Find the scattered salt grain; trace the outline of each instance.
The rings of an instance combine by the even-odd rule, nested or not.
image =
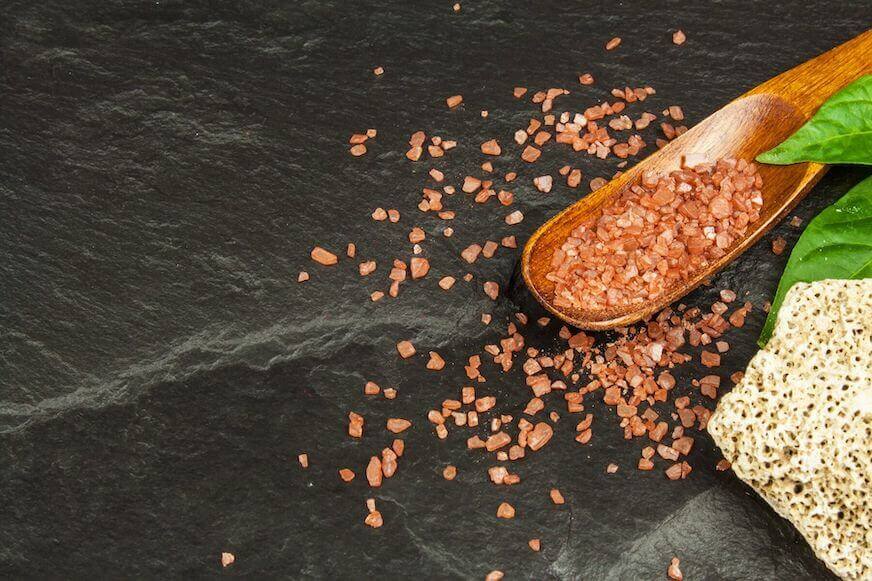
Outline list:
[[[501,148],[496,140],[489,140],[481,145],[481,152],[488,155],[497,156],[501,154]]]
[[[511,519],[515,517],[515,509],[508,503],[504,502],[499,505],[497,510],[496,517],[504,519]]]
[[[614,37],[607,42],[605,46],[605,50],[609,51],[613,50],[618,47],[621,43],[622,39],[619,37]]]
[[[511,225],[515,225],[523,221],[525,215],[521,211],[517,210],[504,217],[506,224]]]
[[[415,348],[411,341],[405,340],[397,343],[396,347],[398,352],[402,358],[406,359],[412,356],[417,352]]]
[[[311,252],[311,258],[316,262],[323,265],[328,266],[337,264],[339,258],[334,254],[316,245]]]
[[[496,282],[488,281],[483,284],[483,288],[485,293],[490,299],[495,301],[499,294],[499,286]]]
[[[410,421],[405,419],[399,418],[389,418],[386,423],[387,430],[393,433],[400,433],[406,430],[412,425]]]
[[[787,244],[786,240],[783,237],[777,236],[772,240],[771,246],[773,254],[780,255],[784,252]]]
[[[561,505],[565,503],[565,500],[560,490],[555,488],[550,490],[549,494],[552,501],[555,505]]]
[[[430,358],[426,366],[427,370],[442,370],[445,366],[445,361],[438,353],[434,351],[430,351],[429,354]]]
[[[553,178],[549,175],[543,175],[545,176],[534,177],[533,182],[535,186],[540,192],[547,193],[551,191],[553,183]]]

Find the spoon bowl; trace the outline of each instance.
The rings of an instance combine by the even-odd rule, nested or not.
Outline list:
[[[801,127],[824,100],[837,90],[872,69],[872,64],[865,55],[872,54],[872,30],[761,85],[732,102],[616,178],[556,215],[537,230],[525,245],[521,260],[521,272],[529,289],[540,303],[561,319],[583,329],[608,329],[628,325],[648,317],[691,291],[746,250],[783,218],[821,178],[828,168],[819,163],[804,163],[785,166],[757,164],[763,180],[761,218],[749,227],[746,234],[734,243],[723,257],[643,305],[593,310],[557,307],[553,302],[555,285],[545,277],[552,269],[552,257],[577,225],[599,215],[602,208],[632,184],[638,182],[643,172],[650,171],[662,176],[680,168],[686,158],[713,162],[723,158],[752,160],[759,154],[777,145]]]

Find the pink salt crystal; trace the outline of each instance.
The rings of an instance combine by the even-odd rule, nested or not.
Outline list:
[[[430,370],[442,370],[445,365],[445,361],[438,353],[434,351],[429,351],[430,358],[426,367]]]
[[[511,225],[515,225],[523,221],[524,217],[523,212],[516,210],[505,217],[506,224]]]
[[[221,552],[221,565],[225,568],[231,565],[235,562],[235,554],[228,552]]]
[[[501,154],[501,148],[496,140],[489,140],[481,145],[481,149],[482,153],[489,155],[497,156]]]
[[[488,475],[491,481],[495,484],[499,485],[503,484],[506,476],[508,476],[508,471],[505,467],[499,466],[493,466],[488,469]]]
[[[370,274],[376,270],[376,261],[367,261],[359,264],[359,274],[362,276],[366,276]]]
[[[486,241],[486,242],[482,250],[482,255],[486,258],[492,258],[499,246],[496,242],[490,241]]]
[[[528,145],[522,153],[521,158],[528,163],[532,163],[539,159],[542,151],[532,146]]]
[[[386,424],[386,429],[393,433],[400,433],[408,429],[412,425],[410,421],[402,418],[388,418]]]
[[[379,207],[374,210],[372,214],[372,218],[377,221],[383,221],[387,219],[388,215],[386,211],[383,208]]]
[[[309,274],[305,271],[301,271],[298,275],[297,281],[301,283],[309,280],[310,278]]]
[[[410,242],[414,244],[421,242],[426,238],[425,232],[421,228],[417,227],[413,227],[408,236]]]
[[[668,578],[672,581],[683,581],[683,575],[681,571],[679,566],[680,562],[678,558],[672,558],[667,570],[667,574]],[[682,44],[683,40],[680,42],[676,42],[676,44]]]
[[[528,446],[531,450],[536,451],[543,447],[550,440],[553,435],[553,430],[550,425],[544,422],[541,422],[536,424],[534,428],[530,433],[528,437]]]
[[[604,178],[595,178],[590,182],[589,186],[592,192],[599,189],[608,183]]]
[[[466,262],[471,263],[475,262],[482,250],[481,246],[477,244],[472,244],[461,252],[462,257]]]
[[[466,176],[462,187],[462,191],[466,193],[473,193],[480,188],[482,183],[480,179],[470,176]]]
[[[540,192],[547,193],[551,191],[553,183],[553,178],[549,175],[546,175],[533,178],[533,182],[535,186]]]
[[[365,474],[370,487],[381,487],[383,477],[381,460],[377,456],[372,456],[365,470]]]
[[[681,454],[686,456],[691,450],[694,442],[693,438],[686,436],[682,436],[682,437],[675,439],[672,444],[672,448],[673,448]]]
[[[417,131],[412,134],[409,140],[409,145],[414,147],[423,145],[426,139],[426,134],[422,131]]]
[[[413,344],[409,340],[405,340],[397,343],[396,347],[398,352],[402,358],[406,359],[410,357],[416,353],[416,350]]]
[[[777,255],[781,255],[784,251],[786,247],[786,241],[783,237],[777,236],[772,240],[771,246],[773,253]]]
[[[721,219],[726,218],[731,215],[731,205],[729,200],[721,196],[717,196],[709,202],[709,210],[715,218]]]
[[[720,365],[720,359],[721,359],[719,354],[706,351],[702,351],[700,356],[700,360],[703,366],[711,368],[712,367],[716,367]]]
[[[325,266],[334,265],[338,263],[338,257],[334,254],[316,245],[311,252],[311,258],[316,262]]]
[[[487,281],[489,282],[485,282],[483,286],[485,294],[490,298],[495,301],[497,299],[499,292],[499,285],[495,282]]]
[[[455,278],[450,276],[446,276],[441,279],[438,284],[443,290],[447,290],[451,288],[455,284],[456,280]]]
[[[511,441],[511,437],[504,432],[499,432],[489,437],[485,443],[485,448],[490,452],[494,451],[504,446],[508,445]]]
[[[414,257],[410,261],[410,270],[412,279],[415,280],[422,278],[428,273],[430,267],[429,262],[426,258]]]

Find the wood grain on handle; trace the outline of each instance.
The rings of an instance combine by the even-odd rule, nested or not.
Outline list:
[[[823,54],[765,82],[747,93],[746,96],[757,94],[768,94],[780,97],[797,108],[800,112],[809,117],[831,96],[839,90],[864,75],[872,73],[872,28],[864,33],[838,46]]]

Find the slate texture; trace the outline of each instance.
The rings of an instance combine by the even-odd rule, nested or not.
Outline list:
[[[488,457],[465,451],[466,432],[455,429],[444,443],[433,438],[425,412],[465,384],[463,361],[499,336],[518,304],[539,317],[515,274],[518,251],[499,250],[493,259],[466,266],[458,254],[466,245],[515,233],[522,243],[539,224],[585,192],[590,178],[612,175],[616,164],[551,147],[533,169],[505,156],[494,161],[498,173],[522,171],[512,189],[526,219],[506,227],[503,207],[477,206],[461,194],[445,201],[458,212],[452,239],[440,235],[444,223],[415,209],[431,165],[445,170],[451,184],[480,169],[479,143],[494,137],[514,153],[511,135],[532,115],[531,103],[511,98],[512,86],[570,88],[559,106],[579,110],[607,97],[610,87],[654,85],[648,111],[679,103],[692,125],[748,88],[865,30],[870,18],[869,2],[504,2],[468,0],[457,14],[449,2],[111,1],[4,1],[0,23],[0,495],[0,576],[7,578],[409,578],[480,578],[497,567],[511,579],[663,579],[670,557],[679,556],[687,579],[823,579],[830,575],[794,530],[730,473],[713,470],[719,456],[707,436],[696,439],[690,479],[678,483],[633,469],[642,443],[624,441],[615,418],[598,405],[592,443],[576,444],[573,418],[564,415],[549,446],[516,466],[524,482],[507,490],[487,482]],[[745,368],[786,256],[768,250],[774,234],[794,242],[801,231],[784,223],[704,289],[685,299],[688,305],[710,305],[718,288],[732,288],[757,306],[743,329],[731,332],[721,376]],[[384,289],[389,261],[411,252],[405,236],[413,224],[425,228],[432,270],[425,280],[404,285],[399,299],[372,303],[368,293]],[[398,474],[373,493],[362,480],[366,459],[392,439],[381,427],[388,416],[412,419]],[[806,221],[864,176],[860,170],[834,169],[795,211]],[[488,366],[486,392],[499,397],[501,410],[518,415],[529,395],[518,368],[503,376]],[[411,163],[403,156],[410,133],[420,129],[461,143],[441,161]],[[529,180],[567,163],[585,171],[582,189],[570,191],[560,179],[548,196],[535,191]],[[341,253],[346,242],[356,242],[359,258],[326,270],[307,259],[314,243]],[[380,132],[363,158],[349,156],[347,137],[374,126]],[[359,443],[344,435],[348,410],[366,415],[366,434]],[[524,331],[529,344],[553,349],[558,325]],[[376,497],[386,525],[377,531],[364,527],[365,498]],[[367,379],[400,390],[393,402],[361,395]],[[400,224],[374,223],[368,216],[377,205],[402,211]],[[691,364],[678,373],[678,393],[699,394],[687,384],[703,370]],[[440,275],[476,274],[447,293],[435,286]],[[420,355],[400,361],[393,346],[400,339],[413,339]],[[430,348],[450,362],[441,374],[423,369]],[[483,280],[499,281],[503,292],[495,304],[480,291]],[[498,522],[495,508],[504,499],[516,506],[517,518]],[[357,275],[356,263],[372,257],[380,270],[364,280]],[[582,89],[575,80],[581,72],[593,72],[598,84]],[[546,493],[555,485],[568,501],[553,507]],[[335,473],[345,465],[359,478],[346,486]],[[463,93],[464,105],[447,112],[444,98]],[[460,469],[453,483],[440,477],[447,462]],[[221,570],[220,552],[235,552],[236,564]],[[676,27],[688,33],[682,48],[669,42]],[[602,47],[615,34],[625,39],[613,53]],[[303,472],[294,458],[309,453],[311,468]],[[525,546],[532,537],[542,538],[541,554]],[[309,283],[295,282],[300,269],[311,272]],[[490,327],[479,322],[481,312],[494,313]],[[604,474],[610,461],[622,467],[616,475]]]

